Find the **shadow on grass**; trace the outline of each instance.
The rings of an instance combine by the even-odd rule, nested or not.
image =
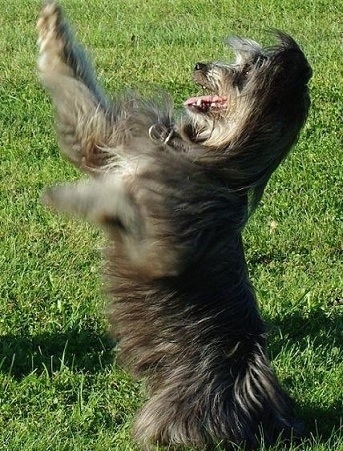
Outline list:
[[[305,351],[308,346],[309,342],[315,344],[316,349],[329,349],[334,347],[341,351],[343,344],[342,336],[343,324],[343,310],[341,306],[333,307],[329,315],[319,308],[306,315],[301,312],[287,313],[280,317],[267,322],[270,337],[269,344],[270,354],[275,356],[281,352],[286,342],[300,352]],[[321,407],[313,403],[304,405],[298,409],[298,415],[305,421],[306,433],[310,440],[318,444],[327,442],[330,438],[335,437],[340,438],[343,442],[343,416],[342,387],[337,387],[337,395],[336,400],[330,403],[327,408]],[[293,385],[291,380],[285,380],[285,384]],[[304,390],[308,390],[308,388],[304,382]],[[330,372],[330,367],[325,370]]]
[[[100,372],[113,364],[115,353],[114,349],[115,344],[108,336],[91,329],[84,329],[80,331],[72,330],[62,333],[45,333],[32,337],[28,336],[10,335],[0,337],[0,372],[10,375],[18,380],[34,372],[38,373],[47,372],[51,374],[64,367],[93,374]],[[269,344],[271,355],[277,355],[283,348],[286,340],[290,345],[294,345],[300,350],[305,349],[309,341],[315,341],[318,346],[327,346],[334,342],[336,347],[342,344],[341,338],[343,317],[341,308],[338,308],[331,317],[320,310],[312,312],[306,316],[299,312],[290,313],[267,321],[270,339]],[[298,409],[299,416],[303,419],[306,425],[306,435],[304,446],[313,443],[325,446],[333,437],[343,439],[342,419],[343,413],[342,404],[337,400],[325,408],[319,406],[315,404],[308,404]]]
[[[8,335],[0,337],[0,372],[8,374],[17,379],[20,379],[34,372],[38,373],[47,372],[51,374],[59,370],[64,367],[68,367],[74,371],[84,371],[92,374],[102,370],[113,363],[114,359],[114,349],[115,343],[106,335],[101,336],[93,330],[84,329],[80,331],[72,330],[62,333],[44,333],[36,336]]]
[[[280,352],[284,345],[284,338],[291,343],[296,343],[301,351],[307,345],[308,341],[315,341],[318,346],[322,346],[333,345],[343,347],[342,333],[343,327],[343,306],[331,307],[331,312],[326,312],[319,308],[313,310],[309,313],[305,313],[301,311],[291,312],[283,312],[281,317],[277,317],[270,320],[266,319],[268,329],[271,335],[274,335],[273,342],[271,349],[274,355]],[[280,334],[276,333],[279,329],[282,333]],[[279,339],[275,338],[278,334]]]
[[[321,408],[315,405],[308,405],[299,410],[299,415],[303,420],[305,424],[305,433],[310,443],[314,442],[317,444],[327,444],[332,439],[337,440],[341,439],[343,443],[343,416],[342,405],[339,401],[335,401],[329,408]]]

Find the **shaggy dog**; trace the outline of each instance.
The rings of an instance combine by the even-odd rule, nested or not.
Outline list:
[[[191,446],[197,449],[231,448],[237,444],[253,450],[259,443],[272,444],[281,436],[286,439],[299,432],[301,427],[294,415],[291,401],[282,389],[271,367],[266,350],[265,329],[248,275],[242,242],[242,231],[251,213],[257,206],[269,178],[296,141],[309,109],[308,82],[311,76],[311,69],[297,43],[288,35],[276,31],[277,45],[265,49],[252,40],[234,37],[227,40],[237,56],[232,64],[217,62],[195,64],[194,81],[208,90],[208,95],[186,99],[182,112],[175,117],[170,99],[166,94],[146,99],[135,93],[127,92],[110,101],[99,86],[85,53],[76,41],[57,3],[51,0],[43,6],[38,22],[40,55],[38,65],[41,80],[50,93],[55,110],[59,142],[63,153],[72,163],[90,175],[87,181],[55,187],[46,191],[44,201],[54,208],[86,219],[102,227],[108,235],[105,276],[110,299],[109,320],[118,341],[120,359],[133,374],[146,380],[149,399],[137,415],[134,426],[134,438],[145,448],[158,444],[174,447]]]

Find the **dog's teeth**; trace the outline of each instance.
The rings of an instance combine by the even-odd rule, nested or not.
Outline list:
[[[196,106],[201,106],[202,101],[201,98],[198,98],[197,103],[196,101]]]

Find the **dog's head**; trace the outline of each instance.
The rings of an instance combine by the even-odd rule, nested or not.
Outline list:
[[[289,36],[277,30],[276,35],[278,41],[275,46],[263,48],[256,42],[238,37],[229,38],[227,42],[234,50],[236,57],[233,63],[214,62],[208,63],[196,62],[193,77],[195,82],[204,88],[209,94],[189,98],[184,104],[187,114],[181,130],[184,139],[191,143],[190,147],[202,162],[216,168],[226,180],[227,186],[245,192],[253,190],[253,209],[257,205],[269,178],[297,140],[300,130],[306,119],[310,103],[307,84],[312,75],[312,71],[303,53],[296,42]]]
[[[214,62],[208,63],[198,62],[195,64],[193,77],[195,82],[211,93],[207,95],[189,98],[185,103],[185,107],[196,114],[204,114],[216,116],[227,114],[227,110],[233,107],[233,98],[237,96],[242,90],[248,79],[249,74],[252,70],[256,70],[262,63],[265,58],[261,48],[256,42],[246,39],[235,37],[231,37],[226,41],[236,51],[236,59],[234,63]]]
[[[307,83],[311,76],[311,69],[303,53],[296,42],[290,36],[277,31],[278,45],[263,49],[259,44],[251,40],[238,37],[232,37],[227,40],[227,44],[234,49],[236,57],[233,63],[215,62],[206,63],[200,62],[195,64],[193,76],[195,82],[206,90],[209,94],[189,98],[183,105],[191,118],[193,125],[189,130],[189,137],[194,141],[200,142],[204,145],[222,148],[235,141],[244,134],[248,135],[254,127],[264,126],[268,120],[268,128],[273,127],[273,122],[278,128],[283,127],[293,116],[299,130],[306,117],[309,104],[307,90]]]

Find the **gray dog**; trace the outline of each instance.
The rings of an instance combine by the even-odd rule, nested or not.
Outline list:
[[[147,449],[156,444],[173,447],[190,446],[200,450],[220,447],[227,450],[237,445],[254,450],[260,443],[271,444],[281,437],[287,439],[300,432],[301,426],[294,415],[292,403],[279,384],[267,356],[264,324],[259,313],[254,292],[248,277],[241,235],[248,218],[259,202],[269,178],[296,141],[309,109],[308,81],[311,77],[311,69],[298,45],[290,36],[276,31],[277,45],[264,49],[251,40],[234,37],[228,41],[237,55],[234,63],[196,63],[193,79],[208,90],[210,94],[186,100],[182,112],[175,118],[171,101],[166,94],[147,99],[128,91],[111,102],[104,94],[82,49],[75,40],[58,5],[50,0],[42,9],[38,22],[40,54],[38,64],[41,81],[51,94],[56,113],[58,137],[63,154],[76,166],[92,176],[86,181],[47,189],[44,199],[53,208],[82,217],[100,226],[108,233],[109,245],[105,253],[107,290],[112,301],[109,311],[110,324],[120,345],[119,358],[134,375],[146,379],[150,398],[137,415],[134,427],[134,439]]]

